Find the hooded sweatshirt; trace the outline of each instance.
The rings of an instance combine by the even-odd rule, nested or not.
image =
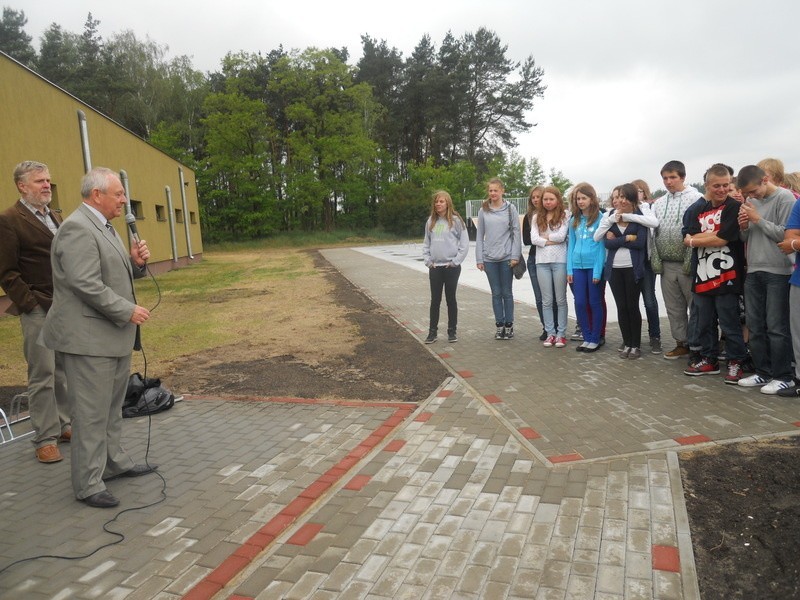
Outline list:
[[[476,245],[476,264],[482,264],[486,262],[498,262],[521,258],[521,236],[518,211],[516,207],[505,201],[499,209],[494,209],[490,207],[488,211],[481,208],[478,214]]]
[[[469,237],[465,226],[460,217],[454,215],[452,228],[446,218],[438,217],[432,230],[430,226],[431,218],[426,222],[423,249],[423,258],[425,266],[459,266],[465,260],[469,246]]]

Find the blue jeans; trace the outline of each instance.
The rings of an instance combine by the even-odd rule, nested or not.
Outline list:
[[[529,255],[527,259],[527,267],[535,298],[538,315],[543,327],[545,322],[542,301],[542,294],[537,274],[535,253]],[[557,320],[557,307],[553,305],[554,320]]]
[[[544,316],[544,324],[546,332],[557,337],[566,337],[567,317],[567,300],[566,263],[537,263],[536,267],[542,295],[542,304]],[[554,306],[557,306],[557,323]]]
[[[791,380],[792,376],[791,360],[792,356],[792,343],[789,328],[789,276],[756,271],[748,272],[745,282],[745,320],[750,333],[749,342],[751,353],[757,374],[768,379]]]
[[[648,324],[648,333],[650,338],[660,338],[661,335],[658,304],[655,289],[656,274],[653,271],[649,261],[645,261],[645,269],[641,287],[646,316]]]
[[[697,315],[697,337],[700,347],[700,354],[713,362],[717,362],[718,350],[717,322],[725,337],[725,348],[729,360],[745,360],[747,353],[743,338],[741,320],[739,314],[739,295],[734,293],[712,295],[694,293],[693,298],[693,305]]]
[[[602,279],[596,283],[593,283],[593,269],[573,269],[573,291],[576,317],[583,333],[584,342],[599,343],[604,319],[604,313],[603,296],[604,288]]]
[[[496,262],[484,261],[484,271],[487,276],[491,291],[492,297],[492,303],[496,325],[500,326],[513,323],[514,319],[514,308],[512,288],[513,278],[513,273],[508,261],[502,261]]]

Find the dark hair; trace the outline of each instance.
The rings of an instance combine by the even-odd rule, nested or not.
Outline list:
[[[754,183],[758,183],[763,179],[766,174],[764,170],[755,165],[749,165],[741,168],[737,176],[737,182],[739,189],[743,188]]]
[[[684,164],[680,161],[675,160],[671,160],[664,165],[659,173],[663,176],[664,172],[676,172],[682,180],[686,177],[686,169]]]
[[[619,195],[623,197],[629,201],[635,209],[639,206],[638,194],[638,188],[634,184],[630,183],[626,183],[618,186],[618,191]]]

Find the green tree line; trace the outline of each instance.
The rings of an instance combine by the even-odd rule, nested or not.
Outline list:
[[[81,33],[70,32],[53,22],[41,36],[38,52],[25,30],[25,12],[4,8],[0,28],[0,49],[196,171],[204,238],[209,241],[261,238],[280,231],[383,228],[403,235],[419,233],[434,189],[447,189],[460,207],[466,199],[484,197],[484,180],[495,175],[506,181],[507,195],[524,196],[532,185],[550,182],[565,190],[572,183],[554,168],[547,175],[536,157],[524,159],[515,152],[516,136],[534,127],[525,118],[545,91],[544,73],[531,56],[518,63],[508,59],[506,47],[494,32],[484,28],[457,38],[449,32],[437,47],[426,34],[407,58],[385,42],[362,35],[362,56],[350,66],[347,48],[284,50],[282,46],[266,53],[230,52],[222,59],[219,71],[203,73],[195,69],[189,56],[168,57],[168,47],[125,30],[105,39],[99,33],[99,22],[89,14]]]

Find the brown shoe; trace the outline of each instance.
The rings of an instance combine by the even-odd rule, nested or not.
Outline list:
[[[674,349],[668,352],[664,353],[664,358],[670,360],[675,360],[681,357],[687,356],[689,353],[689,349],[684,345],[679,343]]]
[[[59,442],[64,443],[69,443],[71,440],[72,433],[71,426],[63,431],[58,440]]]
[[[52,463],[61,461],[63,458],[56,444],[49,444],[36,449],[36,455],[38,460],[43,463]]]

